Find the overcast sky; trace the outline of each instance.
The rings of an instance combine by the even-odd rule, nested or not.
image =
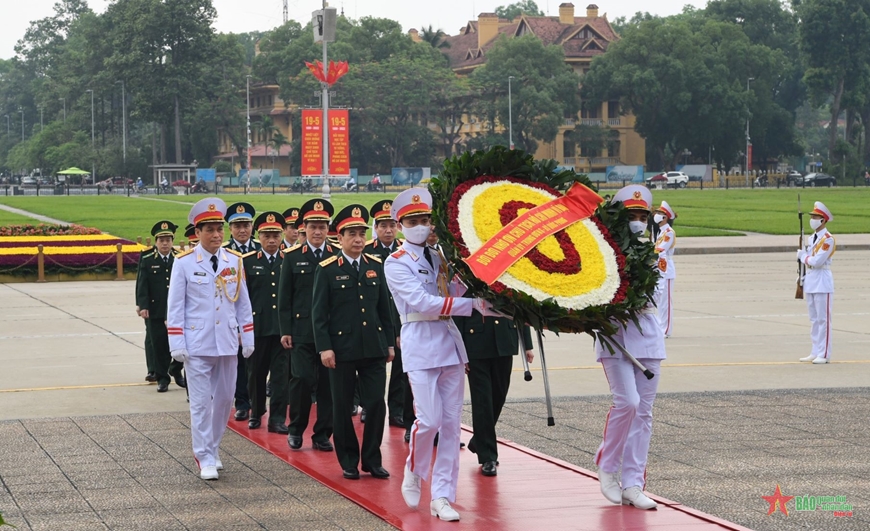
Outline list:
[[[411,27],[419,29],[430,24],[452,35],[470,19],[476,19],[477,13],[494,11],[497,6],[514,3],[508,0],[332,0],[331,4],[339,9],[343,7],[347,17],[358,18],[365,16],[383,17],[398,20],[406,31]],[[283,0],[212,0],[218,12],[216,27],[219,32],[241,32],[271,29],[281,24]],[[56,0],[0,0],[2,24],[0,28],[0,59],[13,57],[15,43],[23,36],[31,21],[51,16]],[[665,16],[680,12],[686,3],[701,7],[706,4],[706,0],[662,0],[653,5],[644,0],[621,0],[617,2],[605,0],[590,0],[596,2],[602,15],[606,13],[610,21],[619,16],[632,16],[635,12],[651,10],[653,14]],[[290,18],[305,23],[310,19],[310,12],[322,6],[319,0],[288,0]],[[558,15],[558,6],[563,0],[537,0],[539,6],[547,15]],[[92,9],[101,13],[110,2],[106,0],[87,0]],[[588,3],[575,0],[575,13],[579,16],[583,14]]]

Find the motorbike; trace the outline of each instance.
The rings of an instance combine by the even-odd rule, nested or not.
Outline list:
[[[289,188],[290,193],[300,193],[300,194],[309,192],[313,190],[313,185],[310,179],[304,179],[300,180],[296,180]]]
[[[201,193],[205,194],[209,192],[206,183],[203,181],[197,181],[194,185],[190,190],[190,193]]]
[[[383,192],[385,191],[383,183],[376,183],[370,182],[366,184],[366,191],[369,192]]]

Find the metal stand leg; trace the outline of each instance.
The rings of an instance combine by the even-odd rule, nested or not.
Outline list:
[[[540,354],[544,383],[546,404],[548,417],[547,422],[547,426],[554,426],[555,424],[552,409],[552,403],[548,377],[548,374],[543,344],[542,333],[537,330],[537,336]]]
[[[524,369],[524,381],[530,381],[533,379],[530,370],[529,363],[525,355],[524,345],[522,336],[522,332],[520,326],[517,326],[518,340],[519,355],[522,361]]]

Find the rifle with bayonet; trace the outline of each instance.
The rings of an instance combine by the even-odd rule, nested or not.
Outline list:
[[[797,270],[797,281],[795,297],[797,299],[804,299],[803,282],[805,274],[805,265],[799,258],[797,261],[798,265]],[[800,194],[798,194],[798,215],[800,227],[799,245],[798,249],[804,249],[805,244],[805,240],[803,220],[803,214],[801,206]]]

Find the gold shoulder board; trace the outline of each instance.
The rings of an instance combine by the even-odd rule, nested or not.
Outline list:
[[[378,256],[371,254],[366,253],[366,256],[371,259],[379,263],[382,263],[382,258]]]
[[[338,260],[338,256],[334,255],[320,262],[320,266],[325,267],[330,264]]]

